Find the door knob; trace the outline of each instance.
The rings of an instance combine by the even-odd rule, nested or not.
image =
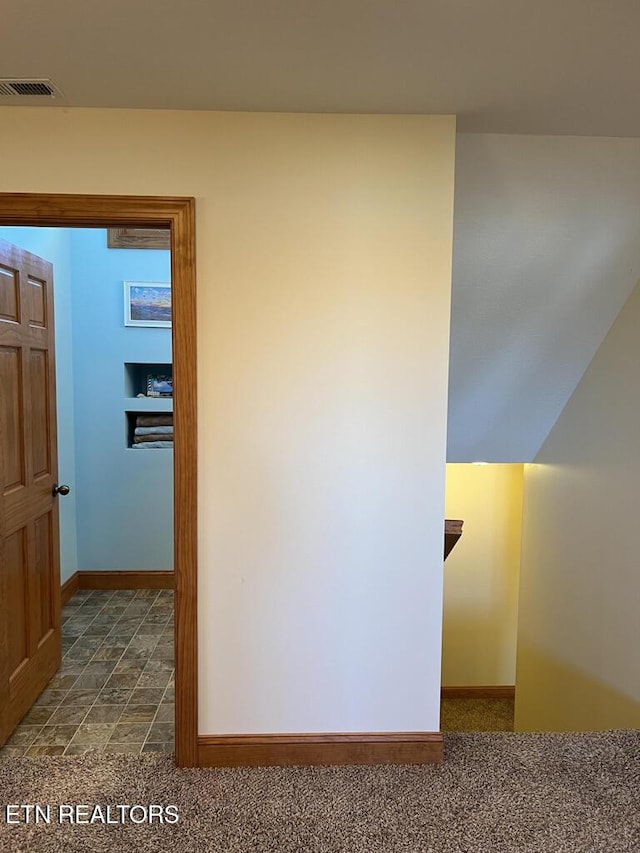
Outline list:
[[[59,485],[55,484],[53,487],[53,496],[58,495],[65,496],[70,493],[70,487],[67,485]]]

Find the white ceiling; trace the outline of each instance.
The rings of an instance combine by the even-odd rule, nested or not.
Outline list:
[[[1,0],[0,77],[49,77],[65,92],[62,101],[0,98],[0,103],[109,107],[286,111],[457,114],[459,131],[456,176],[449,435],[449,460],[532,461],[640,274],[640,140],[584,137],[640,137],[640,50],[640,2],[636,0],[186,0],[108,0],[102,3],[83,0]]]
[[[638,109],[640,6],[638,0],[297,0],[131,0],[46,2],[42,0],[1,0],[0,76],[49,76],[65,93],[64,106],[288,111],[458,114],[460,131],[511,133],[640,136],[640,113]],[[19,103],[5,98],[0,103]]]
[[[640,140],[566,137],[467,135],[457,137],[448,441],[448,461],[532,462],[612,323],[640,278]]]

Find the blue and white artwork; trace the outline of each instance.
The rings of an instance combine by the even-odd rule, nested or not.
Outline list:
[[[161,327],[166,328],[171,327],[172,312],[171,301],[171,283],[145,282],[125,282],[125,326]]]

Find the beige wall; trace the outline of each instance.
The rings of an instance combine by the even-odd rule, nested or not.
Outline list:
[[[2,170],[0,188],[9,191],[194,195],[197,200],[200,506],[199,630],[201,732],[438,730],[441,634],[442,542],[455,123],[452,117],[300,115],[3,108],[0,160],[12,168]]]
[[[442,683],[447,686],[510,685],[515,684],[515,668],[522,511],[523,464],[446,464],[446,518],[464,519],[463,535],[445,562],[443,633]]]
[[[640,480],[640,396],[638,392],[638,366],[640,362],[640,288],[636,288],[623,308],[541,450],[535,464],[526,467],[525,482],[523,544],[517,669],[516,726],[518,730],[584,730],[640,726],[640,663],[639,648],[640,574],[638,570],[638,491]]]

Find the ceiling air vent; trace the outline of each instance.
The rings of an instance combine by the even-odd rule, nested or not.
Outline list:
[[[62,93],[49,79],[13,78],[0,78],[0,97],[49,97],[51,98],[60,97]]]

